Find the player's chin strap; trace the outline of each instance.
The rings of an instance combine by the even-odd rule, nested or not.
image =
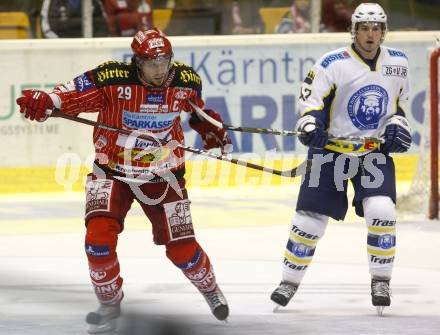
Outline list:
[[[311,161],[307,160],[298,166],[290,170],[282,171],[273,169],[248,162],[233,158],[228,155],[223,154],[221,155],[216,154],[200,149],[179,144],[175,147],[178,147],[185,151],[223,161],[272,174],[287,177],[294,177],[302,175],[311,169]],[[136,137],[160,143],[161,145],[165,145],[169,142],[157,138],[153,133],[147,134],[115,127],[94,121],[62,113],[58,109],[54,108],[50,114],[51,117],[58,117],[84,124],[108,130],[117,132],[131,136],[136,136]]]
[[[223,128],[229,130],[243,132],[255,133],[262,134],[269,134],[285,136],[298,136],[302,135],[302,132],[298,131],[279,130],[267,128],[240,127],[225,124],[218,121],[211,117],[195,104],[191,101],[189,101],[190,104],[194,109],[199,116],[214,125],[219,128]],[[371,137],[349,136],[336,136],[329,134],[328,139],[334,141],[348,141],[364,143],[375,143],[379,144],[385,141],[381,138]]]

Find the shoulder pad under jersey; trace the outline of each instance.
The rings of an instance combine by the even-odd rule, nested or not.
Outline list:
[[[187,87],[195,89],[200,89],[202,82],[200,77],[191,66],[184,64],[185,63],[174,62],[173,67],[175,70],[175,75],[170,85],[171,86]]]
[[[112,85],[123,84],[138,84],[139,82],[136,72],[135,67],[128,63],[118,62],[114,61],[111,61],[103,63],[93,70],[92,71],[95,83],[97,87]]]

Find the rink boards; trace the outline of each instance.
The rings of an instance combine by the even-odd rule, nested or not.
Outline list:
[[[15,103],[22,90],[32,88],[50,90],[56,83],[65,82],[107,60],[129,61],[131,54],[129,47],[130,39],[122,38],[74,39],[10,41],[0,41],[0,72],[4,79],[0,83],[0,167],[0,193],[38,192],[82,190],[84,178],[93,160],[92,128],[84,125],[74,124],[70,121],[50,119],[44,123],[30,122],[21,116]],[[300,85],[313,63],[325,52],[350,43],[350,35],[346,33],[315,34],[173,37],[175,59],[190,64],[201,76],[204,89],[203,95],[208,107],[218,110],[227,124],[292,130],[299,115],[296,104]],[[426,151],[424,143],[425,133],[429,128],[427,123],[428,49],[434,46],[435,37],[440,36],[440,32],[390,32],[387,36],[387,46],[404,50],[410,61],[411,92],[408,117],[413,130],[414,142],[409,154],[396,156],[397,180],[406,182],[412,179],[420,152]],[[228,132],[234,144],[234,158],[253,160],[259,164],[284,170],[295,167],[307,149],[295,138],[234,132]],[[294,182],[286,179],[215,161],[201,163],[197,157],[189,157],[187,167],[187,179],[190,186],[208,187],[245,185],[282,185]],[[186,125],[186,120],[183,116],[186,145],[201,147],[200,137]],[[282,155],[274,161],[273,154]]]
[[[60,192],[83,191],[87,175],[91,170],[90,166],[78,165],[63,165],[65,166],[6,167],[0,168],[0,194],[6,194],[36,192]],[[212,159],[187,160],[186,165],[186,178],[188,188],[215,188],[245,186],[260,188],[275,186],[293,185],[299,183],[300,178],[281,177],[270,173],[259,171],[225,162]],[[418,155],[394,155],[396,170],[397,181],[406,184],[412,180],[416,170]],[[304,160],[293,155],[286,154],[284,159],[249,160],[247,155],[237,156],[242,160],[281,171],[287,171],[299,165]]]

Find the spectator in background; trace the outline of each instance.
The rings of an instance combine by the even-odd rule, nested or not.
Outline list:
[[[160,5],[169,8],[170,3],[174,3],[173,12],[170,22],[164,32],[167,35],[203,35],[226,34],[255,34],[264,32],[264,25],[259,12],[259,8],[262,7],[263,0],[245,1],[238,1],[226,0],[218,1],[210,0],[206,1],[198,0],[177,0],[173,1],[159,1]]]
[[[351,17],[352,11],[344,0],[322,0],[321,27],[321,32],[348,32],[351,22]]]
[[[279,25],[275,29],[275,33],[307,33],[311,32],[310,11],[310,0],[294,0],[290,7],[289,11],[287,13],[282,19]]]
[[[152,0],[102,0],[107,20],[108,29],[110,36],[133,36],[138,30],[150,30],[153,26],[152,8],[153,2]]]
[[[261,1],[232,1],[230,13],[231,16],[232,28],[230,33],[235,34],[258,34],[264,32],[264,24],[260,15],[259,9],[262,5]],[[227,3],[225,7],[228,8]]]
[[[320,32],[347,32],[351,22],[351,17],[352,11],[344,0],[322,0]],[[275,30],[276,33],[306,33],[311,32],[312,28],[311,23],[311,0],[294,0],[288,12],[283,18]],[[282,1],[275,1],[272,3],[279,5],[283,3]]]
[[[41,25],[44,38],[65,38],[83,37],[82,26],[82,13],[81,0],[44,0],[42,5],[41,14]],[[103,10],[102,3],[98,0],[93,0],[93,37],[104,37],[108,35]]]

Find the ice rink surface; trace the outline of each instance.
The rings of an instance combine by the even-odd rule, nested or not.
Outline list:
[[[440,334],[440,222],[423,220],[423,216],[398,215],[397,238],[397,254],[392,284],[393,294],[391,307],[386,309],[383,317],[378,317],[375,310],[371,305],[366,247],[366,226],[350,212],[345,223],[330,222],[324,237],[318,245],[314,260],[297,294],[288,306],[275,313],[269,295],[281,279],[281,263],[295,202],[295,194],[290,187],[253,188],[191,189],[192,214],[198,240],[210,257],[215,269],[218,281],[229,302],[230,316],[227,323],[215,321],[203,298],[165,256],[164,248],[153,244],[150,226],[138,206],[132,208],[126,221],[126,228],[119,238],[118,252],[124,284],[125,298],[123,302],[124,314],[120,321],[118,333],[138,335],[225,334],[369,334],[373,335],[392,334]],[[53,334],[86,334],[84,319],[87,312],[95,309],[97,305],[89,280],[85,254],[83,249],[84,233],[83,220],[83,194],[77,193],[0,196],[0,335]]]

